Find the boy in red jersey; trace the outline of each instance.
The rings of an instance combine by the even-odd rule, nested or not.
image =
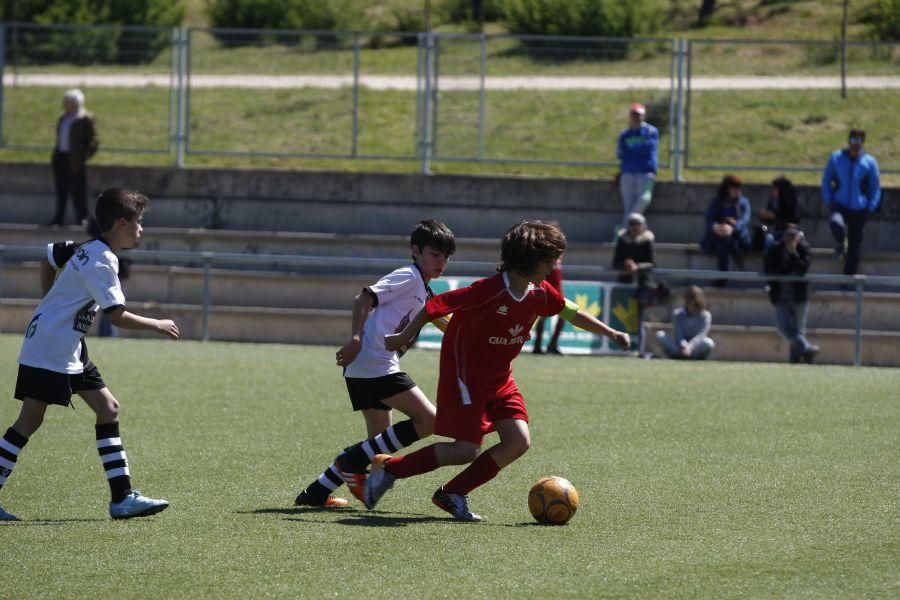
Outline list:
[[[435,492],[432,500],[438,507],[462,521],[478,521],[482,518],[468,510],[467,493],[492,479],[530,447],[527,409],[512,375],[511,362],[520,352],[537,317],[558,315],[579,328],[609,337],[624,348],[630,345],[629,334],[612,329],[564,298],[545,280],[566,247],[566,238],[558,226],[538,221],[523,221],[510,228],[502,241],[501,264],[496,275],[476,281],[468,287],[450,291],[430,299],[422,310],[400,333],[385,336],[386,348],[395,349],[409,343],[426,323],[453,313],[441,349],[435,433],[450,438],[454,442],[439,442],[405,456],[377,455],[364,489],[366,506],[372,508],[397,479],[425,473],[446,465],[471,463],[466,469]],[[479,455],[484,435],[496,430],[501,441]]]

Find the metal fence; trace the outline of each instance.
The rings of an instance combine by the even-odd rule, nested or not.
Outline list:
[[[379,273],[396,266],[399,258],[373,258],[282,255],[265,255],[219,252],[190,252],[147,250],[129,250],[121,255],[138,263],[172,266],[187,266],[202,269],[202,319],[200,338],[204,341],[211,339],[210,314],[214,306],[212,299],[212,288],[215,275],[214,267],[230,269],[270,270],[308,272],[318,269],[351,273]],[[751,283],[759,290],[764,282],[775,280],[784,281],[803,281],[826,289],[838,285],[853,290],[855,307],[852,322],[842,323],[842,329],[853,330],[854,346],[854,366],[862,366],[865,288],[888,289],[900,288],[900,277],[856,275],[851,276],[841,275],[811,274],[803,276],[773,275],[751,272],[726,272],[711,270],[655,269],[654,274],[685,284],[710,281],[715,279]],[[4,297],[4,265],[43,258],[47,248],[31,246],[7,246],[0,243],[0,298]],[[566,280],[603,281],[614,280],[618,273],[599,266],[566,264]],[[451,276],[480,275],[494,271],[495,264],[475,261],[453,261]]]
[[[334,32],[0,24],[0,148],[33,150],[53,147],[53,117],[65,88],[79,86],[86,92],[88,108],[97,114],[103,152],[167,154],[181,167],[190,156],[301,157],[332,159],[385,159],[417,161],[426,173],[434,162],[509,163],[615,167],[615,138],[626,121],[627,104],[637,100],[648,106],[648,120],[661,130],[660,163],[680,180],[684,169],[818,170],[850,125],[879,123],[883,107],[894,100],[900,85],[900,44],[712,40],[628,39],[425,33]],[[890,136],[873,130],[868,144],[887,172],[900,172],[900,156]]]

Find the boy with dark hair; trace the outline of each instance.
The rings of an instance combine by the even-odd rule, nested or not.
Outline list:
[[[472,463],[434,493],[432,500],[438,507],[462,521],[478,521],[482,518],[469,511],[467,499],[468,493],[491,479],[526,451],[530,444],[527,409],[512,375],[511,362],[520,352],[537,317],[559,315],[577,327],[611,338],[626,349],[630,344],[629,334],[612,329],[559,294],[545,279],[566,248],[566,238],[557,226],[539,221],[522,221],[511,228],[503,238],[499,274],[476,281],[471,286],[450,291],[432,298],[412,321],[399,333],[385,337],[385,346],[390,349],[406,346],[427,322],[452,314],[441,350],[435,433],[455,440],[434,444],[405,456],[393,457],[383,454],[373,457],[371,474],[364,486],[366,506],[372,508],[397,479],[425,473],[444,465]],[[501,441],[479,455],[484,434],[497,430]]]
[[[80,245],[69,242],[49,244],[47,259],[42,262],[41,279],[44,297],[27,328],[21,349],[15,397],[23,402],[18,418],[0,440],[0,489],[4,485],[28,440],[41,425],[48,406],[52,404],[69,406],[73,392],[78,394],[96,414],[96,444],[111,492],[109,512],[112,519],[125,519],[157,513],[169,506],[167,501],[148,498],[131,489],[129,466],[119,432],[119,403],[106,386],[96,366],[90,361],[84,339],[92,324],[98,309],[103,309],[113,324],[121,328],[151,330],[178,340],[179,330],[173,321],[145,318],[125,310],[125,299],[119,282],[116,252],[135,246],[142,234],[142,219],[148,205],[148,199],[140,193],[112,187],[98,197],[95,215],[104,235]],[[0,509],[0,520],[18,520],[15,516]],[[54,281],[54,270],[60,271]]]
[[[402,330],[410,320],[434,294],[428,286],[430,280],[441,276],[456,248],[454,235],[446,225],[434,220],[425,220],[417,224],[409,239],[413,264],[398,269],[383,277],[373,285],[363,289],[354,301],[351,338],[336,354],[337,365],[342,367],[353,410],[362,412],[366,423],[368,439],[345,449],[326,470],[297,496],[294,505],[336,508],[348,506],[347,499],[333,497],[330,493],[346,481],[352,494],[362,501],[362,488],[371,458],[380,453],[395,452],[433,433],[435,408],[411,378],[400,370],[399,359],[415,339],[391,351],[384,349],[384,336]],[[391,408],[397,409],[411,418],[391,426]]]

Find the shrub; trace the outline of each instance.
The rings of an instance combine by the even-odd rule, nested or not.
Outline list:
[[[657,30],[663,13],[659,4],[654,0],[632,0],[628,2],[617,0],[504,0],[504,21],[510,33],[530,35],[629,38],[652,33]],[[527,40],[522,43],[529,52],[544,59],[565,60],[574,56],[568,49],[554,50],[557,42],[537,40]],[[593,52],[595,59],[616,60],[624,58],[627,54],[630,45],[626,42],[610,42]],[[579,57],[585,57],[585,52],[578,52]]]
[[[349,31],[359,28],[363,16],[359,3],[352,0],[331,0],[327,2],[320,0],[212,0],[209,11],[211,25],[216,28],[267,29],[275,30],[296,29],[323,31]],[[228,34],[216,34],[219,39],[230,46],[255,43],[266,36],[255,34],[242,34],[239,40]],[[314,41],[318,47],[333,47],[338,41],[336,36],[317,36]],[[283,44],[298,44],[301,40],[296,36],[276,35],[272,39]]]
[[[473,0],[444,0],[437,8],[442,20],[447,22],[467,25],[476,24],[477,17],[473,11]],[[504,13],[504,0],[482,0],[482,11],[485,22],[492,22],[502,20]]]
[[[630,37],[652,33],[659,27],[662,14],[660,5],[652,0],[633,0],[626,2],[618,0],[504,0],[504,20],[511,33],[541,35],[578,36]]]
[[[115,28],[92,29],[88,28],[52,30],[23,29],[19,41],[18,55],[23,62],[64,62],[80,64],[105,63],[118,63],[137,64],[151,62],[161,51],[170,45],[170,31],[125,31]],[[8,0],[1,6],[0,18],[45,25],[56,24],[91,25],[149,25],[169,28],[180,25],[184,12],[183,7],[169,0],[21,0],[16,3]]]
[[[900,0],[876,0],[860,11],[860,22],[864,23],[873,38],[880,41],[900,41]]]
[[[210,22],[213,27],[223,28],[270,29],[299,29],[329,31],[348,31],[358,28],[362,22],[362,13],[358,4],[350,0],[331,0],[327,2],[320,0],[212,0],[209,9]]]

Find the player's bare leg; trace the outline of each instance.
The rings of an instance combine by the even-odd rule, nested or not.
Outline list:
[[[383,403],[406,414],[410,419],[386,428],[370,439],[359,443],[346,449],[334,462],[341,470],[345,482],[353,495],[362,502],[366,504],[364,489],[367,474],[366,470],[377,454],[389,455],[433,433],[436,408],[417,386],[382,400]]]
[[[48,405],[47,403],[36,400],[27,397],[22,403],[19,415],[12,427],[20,434],[28,438],[40,427],[43,421]]]
[[[497,475],[499,471],[524,454],[530,446],[530,434],[527,422],[517,419],[504,419],[495,422],[495,428],[500,437],[500,442],[490,448],[479,456],[457,476],[437,490],[432,499],[435,505],[462,521],[480,521],[482,517],[471,512],[468,506],[468,494]]]

